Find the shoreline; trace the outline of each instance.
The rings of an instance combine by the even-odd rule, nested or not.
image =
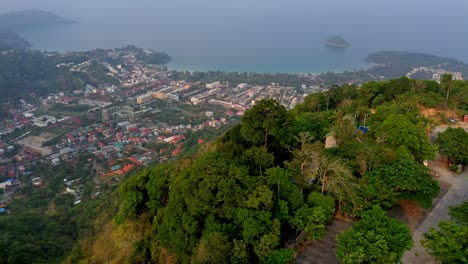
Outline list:
[[[159,65],[166,68],[171,71],[177,72],[202,73],[217,72],[229,74],[236,73],[240,74],[247,73],[266,75],[288,75],[311,78],[330,75],[336,75],[330,78],[340,83],[347,82],[355,82],[361,79],[369,79],[363,75],[367,73],[371,76],[371,80],[377,78],[379,79],[404,75],[416,67],[427,66],[425,65],[415,65],[412,59],[407,58],[416,56],[419,59],[423,58],[429,61],[434,60],[445,62],[455,63],[463,66],[463,76],[468,76],[468,66],[464,62],[435,55],[416,52],[402,51],[386,51],[381,51],[371,52],[361,58],[359,63],[353,66],[343,68],[325,69],[321,69],[308,71],[300,70],[278,70],[273,67],[264,70],[260,69],[247,69],[239,67],[220,67],[211,69],[208,67],[191,67],[183,64],[184,60],[182,60],[182,65],[177,65],[177,58],[172,57],[170,61],[165,64]],[[35,50],[47,53],[81,53],[92,52],[99,49],[106,50],[112,50],[127,47],[98,48],[94,48],[72,51],[65,51],[60,49],[48,48],[40,48],[34,45],[26,50]],[[406,67],[391,67],[395,59],[397,60],[401,59]],[[391,73],[379,70],[380,66],[389,67]],[[152,50],[159,53],[161,52],[154,49],[145,47],[141,49]],[[298,63],[299,68],[308,68]],[[382,63],[382,60],[390,61]],[[386,57],[381,55],[386,53]],[[435,66],[432,62],[430,66]],[[377,56],[376,58],[372,59],[373,56]],[[134,45],[126,45],[131,46],[137,47]],[[285,64],[286,67],[291,65]],[[323,80],[326,84],[327,81]]]
[[[346,72],[351,72],[355,71],[368,70],[378,65],[371,62],[367,62],[364,58],[362,63],[355,67],[343,69],[338,69],[317,71],[313,72],[293,71],[279,71],[257,70],[233,70],[220,68],[218,69],[195,69],[191,67],[180,67],[171,65],[171,62],[165,65],[169,70],[178,71],[186,71],[191,73],[198,72],[214,72],[237,73],[241,73],[248,72],[246,73],[269,74],[273,75],[276,74],[287,74],[303,76],[314,76],[330,72],[338,74]]]

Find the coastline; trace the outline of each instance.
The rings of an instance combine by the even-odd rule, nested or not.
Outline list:
[[[256,44],[257,38],[251,39],[253,45],[237,47],[230,46],[230,41],[221,40],[220,43],[211,44],[204,40],[196,45],[184,44],[174,45],[178,40],[162,36],[157,41],[151,37],[141,36],[138,32],[133,35],[129,33],[128,39],[109,33],[107,29],[110,25],[104,24],[97,27],[91,23],[81,22],[58,27],[31,31],[21,31],[21,36],[33,44],[32,49],[61,52],[86,51],[92,50],[97,48],[106,49],[118,48],[130,44],[147,49],[162,51],[171,55],[172,61],[167,64],[167,68],[183,71],[192,71],[204,72],[208,71],[274,73],[303,74],[318,74],[328,72],[339,72],[359,70],[370,68],[364,58],[374,50],[361,48],[357,45],[345,51],[327,48],[323,43],[321,38],[311,39],[297,47],[293,44],[273,45],[266,49],[260,44]],[[202,34],[199,38],[212,38]],[[127,27],[121,30],[127,31]]]
[[[166,66],[169,70],[180,71],[186,71],[191,73],[198,72],[205,72],[216,71],[228,73],[241,73],[246,72],[250,73],[267,74],[287,74],[304,76],[311,75],[311,76],[318,75],[325,73],[330,72],[338,74],[351,71],[367,70],[378,65],[371,62],[367,62],[363,59],[362,63],[354,67],[325,70],[313,71],[299,71],[277,70],[264,70],[260,69],[250,70],[243,69],[221,68],[217,68],[209,69],[205,68],[187,67],[174,65],[171,60]]]
[[[157,51],[162,51],[170,55],[172,60],[165,65],[168,69],[177,71],[200,72],[218,72],[233,73],[284,74],[289,74],[301,76],[314,76],[331,73],[338,74],[359,72],[372,70],[383,63],[373,63],[368,60],[369,56],[380,51],[370,48],[364,48],[359,43],[349,48],[332,48],[315,40],[305,55],[302,50],[287,53],[284,48],[279,49],[275,46],[272,50],[259,50],[255,47],[246,51],[241,49],[237,50],[233,53],[228,47],[214,50],[205,47],[200,52],[195,45],[192,50],[183,46],[174,48],[160,44],[155,45],[152,38],[145,41],[135,41],[134,46]],[[104,38],[107,42],[88,42],[86,37],[102,32],[98,29],[90,33],[92,24],[82,23],[75,23],[60,27],[56,27],[43,30],[37,30],[19,33],[21,36],[32,44],[31,50],[40,50],[52,52],[84,52],[97,49],[112,49],[126,46],[128,42],[127,38],[115,41],[111,35],[109,40],[106,35],[100,35],[93,39],[100,39]],[[405,64],[412,65],[411,61],[406,60]],[[434,56],[429,53],[424,55]],[[171,40],[165,40],[171,43]]]

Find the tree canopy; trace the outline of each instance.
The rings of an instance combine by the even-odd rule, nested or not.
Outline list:
[[[428,209],[439,192],[439,186],[422,164],[424,160],[434,158],[437,148],[431,145],[425,132],[429,121],[421,116],[421,109],[427,107],[459,107],[466,103],[462,97],[451,96],[445,106],[445,91],[438,82],[414,80],[404,77],[396,80],[366,83],[361,88],[353,85],[334,86],[327,92],[312,94],[290,111],[274,100],[261,100],[243,116],[241,122],[230,129],[208,147],[196,153],[191,153],[173,162],[146,169],[130,177],[119,189],[120,208],[114,222],[119,230],[135,224],[145,227],[143,235],[126,237],[125,244],[133,246],[131,259],[143,263],[163,261],[168,258],[180,263],[286,263],[293,258],[294,247],[306,237],[316,240],[325,234],[325,227],[336,212],[357,219],[363,218],[353,228],[341,235],[338,256],[344,263],[384,263],[399,262],[404,251],[411,247],[411,236],[403,224],[386,216],[384,211],[402,200],[413,200]],[[454,81],[451,94],[462,94],[467,87],[466,83]],[[195,78],[204,78],[217,73],[193,73]],[[226,76],[248,78],[249,74],[220,74]],[[327,139],[334,139],[334,144],[324,144]]]
[[[450,162],[456,164],[468,165],[468,133],[462,128],[453,128],[449,127],[445,132],[439,134],[435,144],[439,144],[439,149],[442,154],[448,157]]]
[[[435,158],[435,148],[430,143],[422,128],[415,125],[404,115],[400,114],[390,114],[385,120],[376,130],[376,136],[381,137],[385,142],[394,147],[405,146],[416,160],[421,162],[421,161]]]
[[[398,263],[402,257],[404,252],[412,247],[413,241],[409,230],[404,223],[398,221],[385,215],[385,213],[380,207],[375,207],[364,213],[362,219],[351,228],[345,231],[337,236],[338,246],[336,254],[339,260],[344,264],[359,263]]]
[[[439,223],[437,229],[431,228],[428,232],[424,234],[424,238],[421,242],[422,245],[427,248],[430,254],[443,263],[468,263],[468,201],[465,201],[464,203],[456,207],[451,207],[449,213],[452,218],[452,221],[443,221]]]

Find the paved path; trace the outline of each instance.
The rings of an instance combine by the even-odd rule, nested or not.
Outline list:
[[[326,234],[323,239],[310,241],[305,241],[306,248],[299,253],[296,258],[294,262],[296,264],[340,264],[336,258],[336,248],[337,244],[336,239],[336,235],[349,228],[352,224],[352,223],[344,220],[335,218],[326,228]]]
[[[439,163],[435,162],[431,162],[430,167],[438,173],[440,181],[446,182],[452,185],[448,192],[443,196],[424,221],[413,234],[414,246],[412,250],[406,252],[403,258],[403,263],[406,264],[421,264],[419,263],[430,264],[437,263],[425,250],[420,244],[420,241],[423,237],[423,233],[427,232],[432,227],[436,227],[439,222],[449,219],[448,212],[448,206],[455,206],[460,204],[464,201],[468,199],[468,168],[461,175],[457,175],[446,169]]]

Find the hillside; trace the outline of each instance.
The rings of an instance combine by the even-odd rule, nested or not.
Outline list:
[[[461,72],[463,76],[468,76],[468,65],[461,61],[450,58],[446,58],[428,54],[414,52],[396,51],[381,51],[370,54],[366,59],[367,62],[377,64],[376,71],[377,72],[390,78],[396,78],[406,74],[415,68],[422,67],[432,67],[454,72]]]
[[[120,209],[112,221],[95,227],[99,231],[95,237],[86,238],[78,249],[81,254],[68,257],[69,262],[109,263],[126,261],[136,263],[286,263],[293,258],[295,245],[306,237],[313,239],[324,237],[325,227],[335,213],[358,220],[362,217],[375,217],[384,223],[390,221],[379,208],[386,210],[402,200],[412,200],[425,208],[431,208],[432,200],[439,194],[439,186],[422,164],[423,160],[435,158],[436,150],[429,142],[424,129],[432,121],[420,116],[420,109],[444,105],[444,87],[434,82],[401,78],[383,82],[369,82],[360,87],[345,85],[326,92],[309,95],[304,103],[289,112],[273,100],[262,100],[243,116],[241,123],[213,142],[204,146],[197,154],[166,164],[150,168],[131,176],[120,188],[115,201]],[[376,262],[391,258],[399,259],[412,244],[408,229],[399,222],[397,234],[401,240],[391,246],[373,257]],[[456,80],[448,104],[451,109],[467,111],[468,83]],[[324,137],[332,135],[336,144],[324,149]],[[365,121],[369,130],[366,134],[359,128]],[[367,221],[371,228],[375,221]]]
[[[53,13],[45,11],[39,10],[24,10],[20,11],[12,12],[0,15],[0,29],[15,31],[33,30],[34,29],[47,27],[64,25],[76,22],[75,21],[61,17]]]
[[[309,94],[302,103],[289,110],[273,99],[258,100],[255,106],[243,115],[242,120],[224,134],[214,130],[219,136],[215,141],[195,144],[199,148],[161,164],[147,167],[120,175],[97,177],[97,169],[91,162],[97,158],[87,149],[57,167],[46,162],[33,165],[44,177],[43,187],[36,188],[27,174],[21,176],[23,186],[8,206],[9,214],[0,216],[0,260],[10,263],[285,263],[293,258],[298,244],[306,238],[317,239],[325,236],[325,227],[335,215],[357,221],[366,216],[388,222],[384,212],[402,200],[410,200],[424,208],[430,208],[433,198],[438,195],[439,187],[422,162],[434,158],[437,148],[428,141],[427,133],[434,124],[468,112],[468,82],[443,77],[441,83],[403,77],[391,80],[366,82],[362,86],[352,85],[331,86],[326,91]],[[109,68],[126,67],[140,61],[151,63],[165,63],[169,55],[130,47],[121,49],[66,53],[45,53],[31,50],[0,52],[0,90],[3,100],[10,102],[28,96],[33,99],[51,92],[64,91],[83,88],[84,84],[105,85],[113,80],[109,75]],[[193,74],[191,78],[219,78],[233,82],[268,83],[277,78],[292,79],[300,85],[304,79],[296,75],[261,75],[212,73]],[[382,247],[373,263],[391,263],[388,259],[398,259],[410,244],[405,226],[398,230],[403,243],[384,242],[395,247]],[[64,193],[63,178],[83,179],[86,200],[74,205],[74,196]],[[158,152],[157,145],[145,144],[145,151]],[[161,107],[161,113],[147,115],[169,116],[168,108]],[[100,162],[110,165],[105,157],[99,157]],[[177,80],[185,80],[179,76],[171,76]],[[63,104],[60,109],[71,109]]]
[[[114,58],[112,54],[116,52],[124,54],[130,53],[135,54],[137,60],[153,64],[157,63],[162,64],[167,63],[170,59],[168,54],[156,52],[150,52],[130,46],[121,49],[107,50],[97,50],[85,52],[65,53],[50,53],[33,50],[19,50],[4,52],[0,52],[0,91],[3,95],[0,102],[31,98],[31,93],[41,96],[50,93],[60,91],[69,92],[78,89],[82,89],[88,84],[95,86],[106,84],[117,84],[119,81],[106,74],[110,71],[106,65],[112,65],[116,68],[118,64],[124,64],[122,56]],[[5,38],[10,39],[7,43],[27,44],[13,38],[18,36],[16,33],[8,32],[4,34]],[[86,70],[80,71],[71,71],[70,68],[63,65],[77,65],[82,63],[86,64],[89,63]],[[0,36],[0,46],[1,44],[1,35]]]
[[[7,49],[25,49],[31,46],[31,44],[25,40],[15,32],[7,30],[1,30],[0,28],[0,50]]]

